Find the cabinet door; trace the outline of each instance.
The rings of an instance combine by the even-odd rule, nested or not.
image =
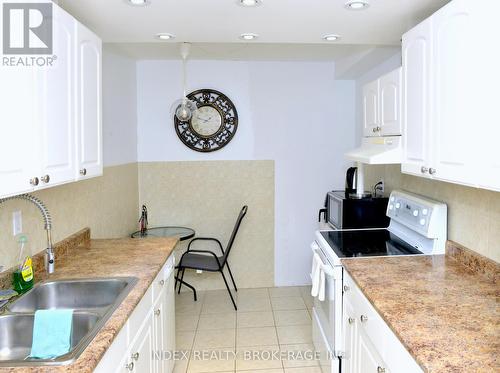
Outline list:
[[[164,347],[167,352],[167,356],[176,350],[175,331],[175,289],[174,270],[172,269],[168,276],[167,286],[165,290],[164,303],[165,301],[163,317],[163,333]],[[173,371],[175,362],[173,359],[164,360],[163,368],[165,373],[170,373]]]
[[[379,84],[379,80],[377,80],[367,84],[363,87],[363,136],[378,136],[379,132],[376,130],[379,125],[379,104],[378,100]]]
[[[37,151],[37,134],[35,130],[35,117],[36,79],[33,69],[27,68],[0,66],[0,126],[1,130],[0,143],[0,198],[12,195],[19,194],[33,190],[30,180],[39,177],[39,169],[35,163]]]
[[[357,330],[356,340],[357,364],[356,363],[357,372],[362,373],[374,372],[374,373],[382,371],[385,373],[390,373],[388,369],[385,366],[376,349],[364,331],[362,327],[358,327]]]
[[[99,38],[89,30],[78,23],[77,34],[78,80],[78,100],[77,104],[78,108],[77,129],[77,151],[78,177],[79,179],[102,175],[103,162],[102,147],[102,109],[101,104],[102,100],[101,93],[102,67],[101,42]]]
[[[74,139],[76,114],[75,109],[75,88],[76,61],[75,56],[76,20],[58,6],[53,6],[53,18],[54,52],[57,58],[52,67],[41,69],[39,73],[41,81],[39,86],[40,110],[40,126],[41,158],[40,183],[39,188],[51,186],[68,182],[75,180],[75,144]]]
[[[357,371],[356,362],[356,340],[357,326],[355,314],[354,309],[352,305],[346,296],[344,296],[344,320],[343,324],[345,340],[344,341],[344,348],[345,350],[343,359],[341,360],[342,364],[342,373],[353,373]]]
[[[153,307],[154,313],[154,323],[153,321],[155,343],[154,348],[155,353],[154,356],[155,372],[160,373],[167,372],[166,368],[167,364],[167,360],[163,357],[168,357],[168,354],[166,354],[166,342],[165,333],[166,327],[165,322],[167,319],[168,315],[166,315],[166,304],[165,300],[166,296],[166,289],[160,295],[156,303]]]
[[[379,86],[380,120],[381,134],[384,136],[397,135],[401,135],[401,68],[399,68],[383,76],[379,80]]]
[[[429,168],[430,151],[429,140],[429,131],[432,127],[431,118],[431,59],[432,55],[431,40],[431,21],[428,19],[403,35],[402,47],[403,67],[403,95],[402,99],[403,105],[402,117],[403,123],[403,143],[404,151],[402,167],[402,172],[426,177],[428,174],[425,168]]]
[[[131,348],[130,362],[133,362],[134,366],[133,372],[144,373],[153,373],[154,371],[153,351],[154,347],[153,330],[153,317],[152,312],[148,312],[148,315],[138,336]]]

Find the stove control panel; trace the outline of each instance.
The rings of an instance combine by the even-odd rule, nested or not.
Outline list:
[[[393,191],[390,196],[387,211],[387,215],[391,220],[396,221],[417,232],[429,238],[436,238],[444,233],[446,236],[447,212],[447,208],[446,204],[417,195],[401,191]]]

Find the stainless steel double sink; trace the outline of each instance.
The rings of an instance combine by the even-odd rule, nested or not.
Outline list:
[[[113,278],[102,278],[47,281],[38,284],[31,290],[6,306],[4,310],[0,315],[0,367],[58,365],[63,365],[72,363],[77,359],[139,280],[134,277],[115,277]],[[68,353],[54,359],[46,360],[29,358],[31,348],[34,317],[35,311],[48,309],[74,309],[71,342],[71,348]]]

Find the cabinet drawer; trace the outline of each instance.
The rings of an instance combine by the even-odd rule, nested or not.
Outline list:
[[[395,372],[406,372],[404,373],[422,372],[421,369],[400,341],[385,322],[361,291],[350,276],[344,270],[344,284],[349,288],[344,294],[345,298],[352,306],[354,310],[354,316],[358,325],[366,335],[390,371]]]
[[[175,263],[175,259],[172,253],[167,260],[162,268],[157,275],[152,285],[153,296],[153,300],[156,301],[161,294],[162,294],[163,290],[167,288],[168,284],[168,280],[171,273],[174,269]]]

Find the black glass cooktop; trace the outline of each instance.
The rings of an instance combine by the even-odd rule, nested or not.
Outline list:
[[[376,230],[351,230],[325,231],[321,232],[322,235],[332,249],[339,258],[378,256],[405,255],[409,255],[422,254],[422,252],[407,243],[392,233],[385,229],[378,229]]]

